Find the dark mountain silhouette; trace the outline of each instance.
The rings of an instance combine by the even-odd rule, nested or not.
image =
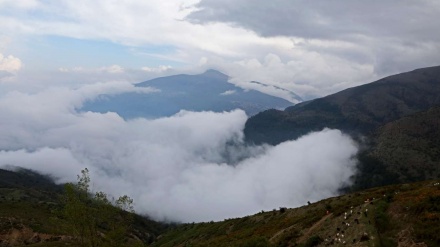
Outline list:
[[[112,111],[127,119],[139,117],[145,117],[150,118],[170,116],[182,110],[201,111],[213,111],[217,112],[228,111],[236,109],[242,109],[249,115],[253,115],[261,111],[272,108],[283,109],[294,104],[293,103],[281,98],[262,93],[255,90],[245,90],[234,85],[228,82],[229,77],[223,73],[213,70],[209,70],[204,73],[197,75],[177,75],[158,78],[137,84],[138,87],[151,87],[161,91],[149,94],[131,93],[125,93],[117,95],[103,95],[96,100],[87,102],[81,110],[86,111],[105,112]],[[302,101],[297,95],[289,91],[291,96],[299,101]]]
[[[426,110],[433,106],[440,104],[440,66],[420,69],[409,72],[387,77],[375,82],[352,88],[321,98],[301,103],[288,108],[283,111],[273,109],[262,112],[250,118],[246,123],[245,132],[246,138],[249,142],[277,144],[284,141],[294,139],[309,132],[321,130],[326,127],[340,129],[355,136],[359,134],[364,135],[368,134],[379,126],[417,112]]]
[[[440,66],[421,69],[387,77],[372,83],[348,89],[329,96],[298,104],[283,111],[275,110],[269,110],[251,117],[246,124],[245,133],[248,142],[277,144],[284,141],[297,138],[302,135],[325,128],[332,128],[339,129],[350,135],[361,143],[361,149],[357,157],[358,161],[358,172],[353,178],[353,185],[347,191],[357,190],[379,186],[440,178],[440,142],[440,115],[438,105],[440,105]]]
[[[429,179],[436,179],[440,178],[440,107],[434,107],[426,111],[420,112],[391,122],[377,129],[369,138],[369,148],[363,151],[359,156],[361,162],[359,165],[360,173],[356,176],[354,189],[378,186],[386,184],[411,182]]]

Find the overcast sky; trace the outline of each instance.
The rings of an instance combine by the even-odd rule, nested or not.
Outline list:
[[[229,0],[151,0],[147,1],[67,0],[52,1],[32,0],[0,0],[0,80],[4,83],[49,83],[60,84],[87,83],[110,80],[125,80],[131,82],[138,82],[165,74],[184,73],[197,73],[209,68],[218,69],[232,77],[231,82],[243,85],[252,80],[259,81],[287,88],[306,98],[321,96],[385,76],[418,68],[440,64],[440,35],[437,31],[440,13],[440,2],[435,0],[381,0],[365,1]]]

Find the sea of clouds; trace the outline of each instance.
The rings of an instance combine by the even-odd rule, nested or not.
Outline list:
[[[355,171],[357,146],[351,138],[337,130],[326,129],[320,132],[311,133],[293,141],[288,141],[275,146],[250,146],[244,143],[243,129],[248,116],[241,110],[220,113],[182,111],[173,116],[157,119],[136,119],[127,121],[114,113],[78,112],[85,100],[91,100],[103,94],[137,91],[139,93],[159,93],[151,88],[137,88],[128,83],[113,82],[81,86],[76,88],[60,87],[45,88],[37,92],[27,92],[23,90],[9,90],[0,94],[0,167],[20,166],[50,175],[59,183],[75,181],[81,169],[86,167],[90,170],[93,190],[101,190],[115,196],[126,194],[134,199],[137,213],[147,214],[158,220],[185,222],[219,220],[247,215],[280,207],[294,207],[335,195],[340,187],[348,184]]]

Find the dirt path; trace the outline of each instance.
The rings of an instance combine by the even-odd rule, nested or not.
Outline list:
[[[295,225],[292,225],[292,226],[285,228],[279,231],[272,236],[269,240],[269,242],[273,242],[277,237],[286,231],[288,231],[292,229]]]
[[[326,215],[323,217],[311,227],[296,241],[299,243],[306,241],[310,236],[312,232],[313,233],[314,230],[322,225],[326,219],[327,219],[334,214],[331,213],[327,215]]]

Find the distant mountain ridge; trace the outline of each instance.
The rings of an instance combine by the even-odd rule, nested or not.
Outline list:
[[[256,90],[246,90],[236,86],[228,81],[230,77],[216,70],[207,70],[206,72],[196,75],[187,75],[183,74],[157,78],[137,84],[138,87],[151,87],[161,91],[148,94],[130,93],[126,93],[115,95],[103,95],[97,99],[85,103],[81,111],[107,112],[110,111],[115,112],[127,119],[141,117],[152,118],[170,116],[182,110],[199,111],[211,111],[220,112],[233,110],[238,108],[243,110],[249,115],[253,115],[261,111],[273,108],[278,109],[283,109],[294,104],[284,99],[266,94]],[[302,101],[297,95],[298,101]]]
[[[433,106],[440,104],[440,66],[436,66],[390,76],[371,83],[347,89],[331,95],[298,104],[282,111],[278,110],[268,110],[252,117],[246,122],[245,134],[248,141],[256,143],[265,143],[277,144],[284,141],[297,138],[311,131],[318,131],[326,127],[339,129],[352,134],[365,134],[386,123],[417,112],[426,110]]]
[[[357,190],[390,184],[410,182],[440,178],[440,151],[438,138],[440,138],[440,66],[416,70],[387,77],[375,82],[352,88],[321,98],[301,103],[281,111],[277,110],[267,110],[252,117],[247,121],[244,132],[247,142],[259,144],[264,143],[277,144],[284,141],[297,138],[312,131],[319,131],[325,128],[340,129],[362,143],[360,151],[357,157],[358,162],[357,173],[353,178],[354,183],[349,190]]]

